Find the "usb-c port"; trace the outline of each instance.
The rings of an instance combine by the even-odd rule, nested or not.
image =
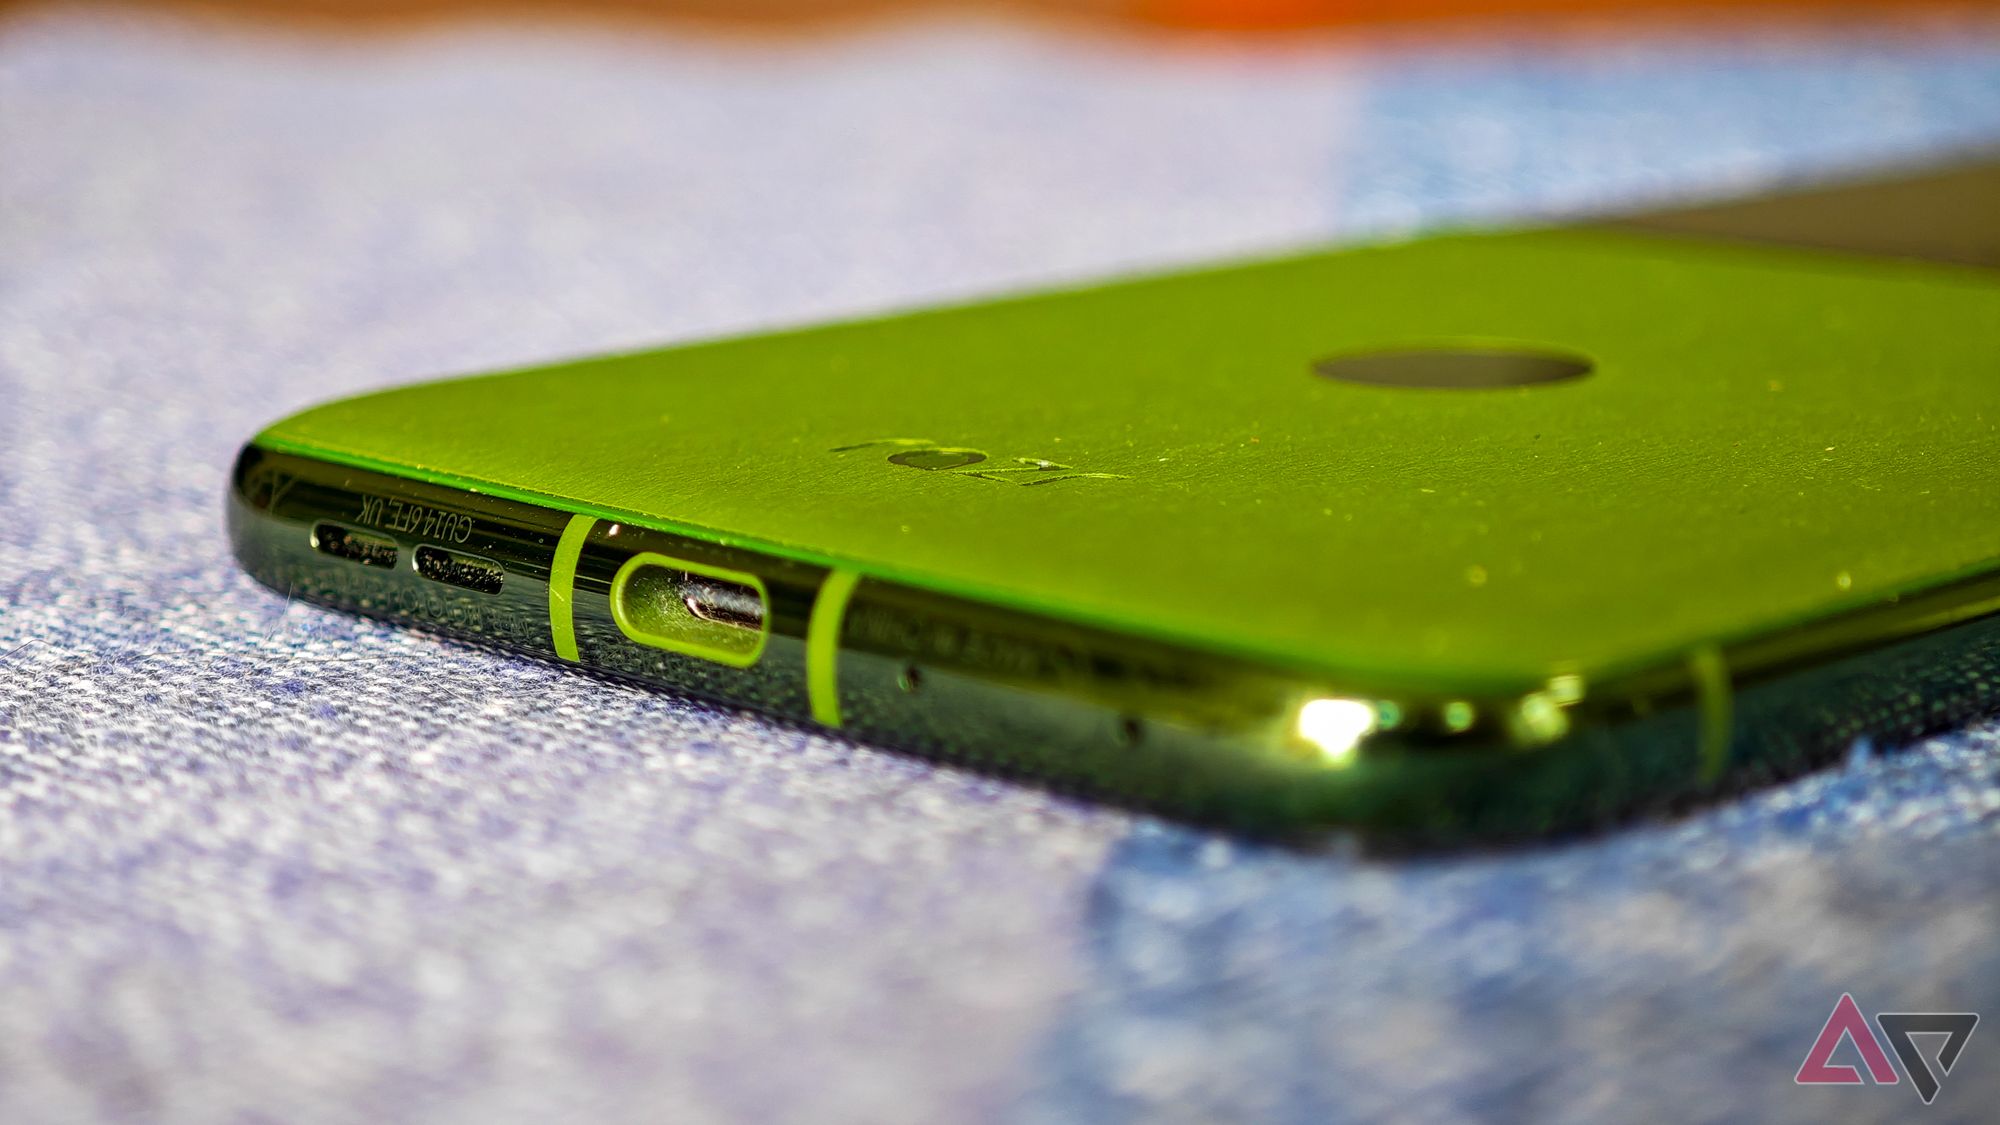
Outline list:
[[[614,576],[610,593],[610,609],[623,634],[632,642],[747,669],[759,659],[769,635],[769,597],[761,579],[753,574],[647,552],[630,557]]]

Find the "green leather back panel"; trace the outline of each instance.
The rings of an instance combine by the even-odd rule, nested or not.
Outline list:
[[[1995,567],[2000,551],[2000,274],[1805,252],[1736,248],[1633,234],[1565,231],[1437,238],[410,387],[323,406],[272,425],[261,445],[697,534],[963,596],[1369,682],[1452,690],[1513,690],[1565,671],[1624,672]],[[1586,354],[1597,370],[1575,382],[1495,390],[1430,390],[1337,383],[1311,373],[1315,359],[1356,349],[1510,340]]]

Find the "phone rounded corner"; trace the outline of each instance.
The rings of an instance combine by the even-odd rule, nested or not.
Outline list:
[[[269,572],[273,538],[282,530],[273,510],[286,489],[286,483],[272,467],[270,451],[255,437],[241,445],[232,463],[223,495],[224,524],[232,556],[245,571],[264,585],[279,588]]]

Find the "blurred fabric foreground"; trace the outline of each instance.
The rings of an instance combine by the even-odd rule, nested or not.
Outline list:
[[[126,7],[15,7],[0,26],[0,1121],[1475,1121],[1987,1121],[2000,1095],[2000,1045],[1982,1028],[1928,1110],[1906,1084],[1800,1088],[1791,1078],[1843,991],[1867,1011],[2000,1011],[2000,723],[1904,746],[1857,746],[1847,765],[1688,815],[1533,848],[1414,857],[1264,847],[294,603],[253,585],[229,561],[218,512],[234,449],[266,420],[320,399],[438,374],[729,333],[1465,220],[1500,221],[1742,188],[2000,144],[2000,22],[1972,11],[1543,26],[1427,24],[1291,36],[1167,36],[937,9],[771,38],[676,22],[445,20],[390,34],[324,34],[288,21],[188,18]],[[1389,8],[1296,4],[1327,16]]]

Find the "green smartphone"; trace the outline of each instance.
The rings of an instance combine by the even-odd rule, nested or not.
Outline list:
[[[2000,702],[2000,205],[2000,165],[1986,163],[1887,181],[1549,229],[1450,233],[791,331],[409,386],[324,405],[276,422],[247,444],[234,472],[227,513],[237,556],[252,575],[284,594],[530,653],[942,759],[1253,833],[1355,828],[1390,838],[1458,839],[1560,832],[1827,763],[1860,736],[1905,739]]]

